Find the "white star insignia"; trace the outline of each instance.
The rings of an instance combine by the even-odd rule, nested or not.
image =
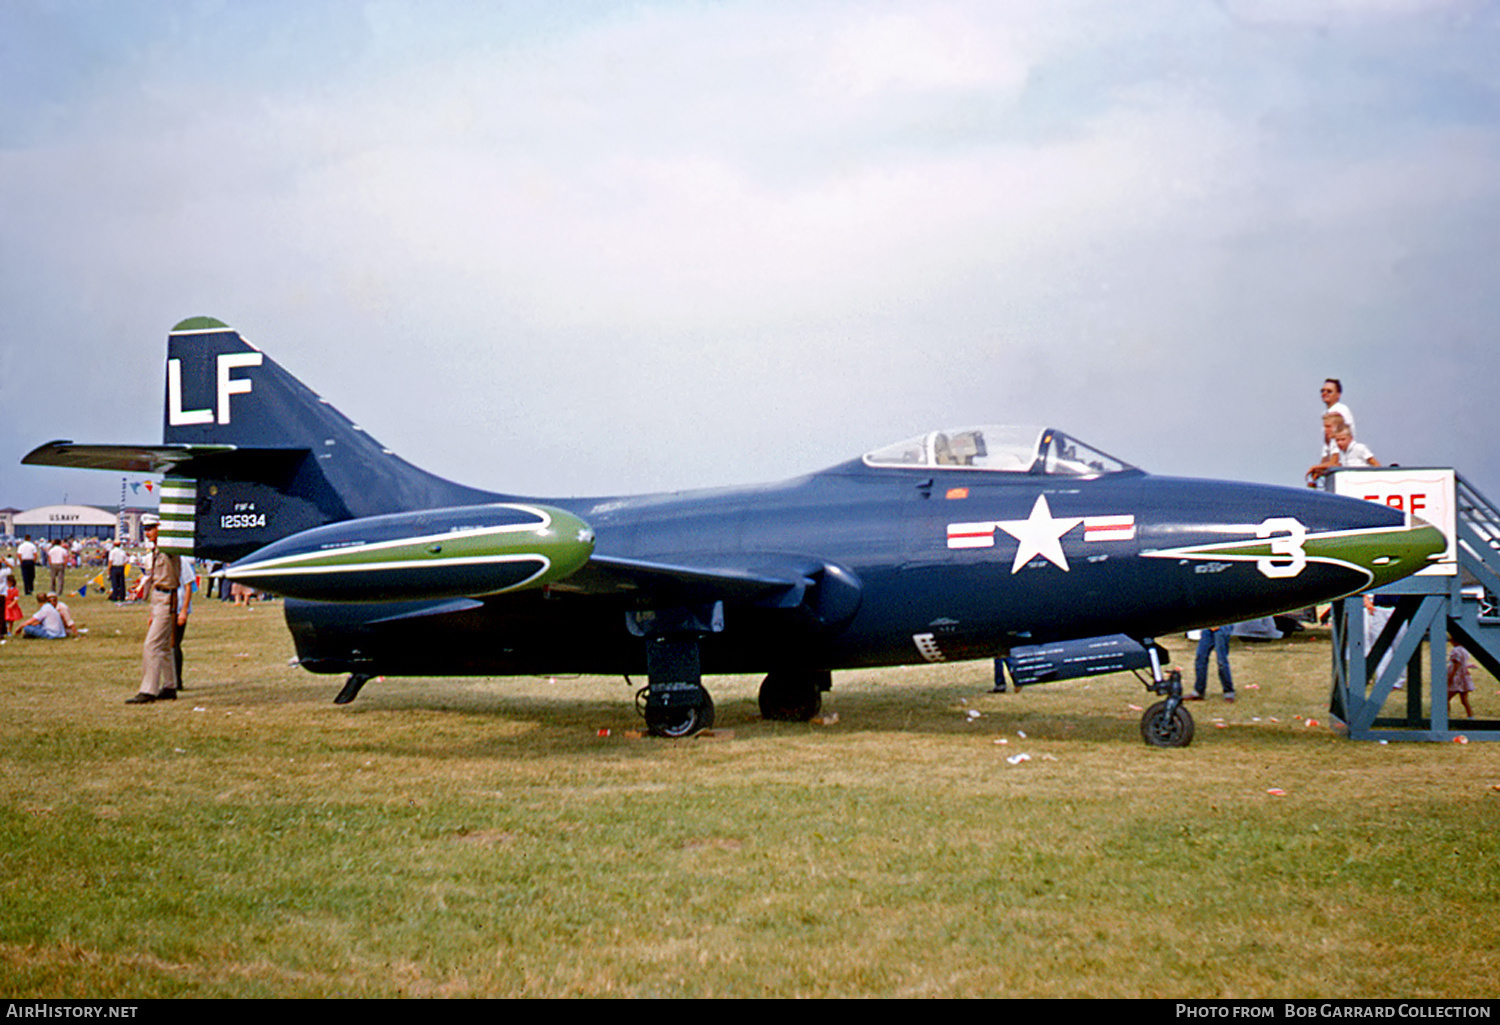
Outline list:
[[[998,521],[995,526],[1014,537],[1019,543],[1012,569],[1013,574],[1034,557],[1040,555],[1066,572],[1070,570],[1061,543],[1061,537],[1083,521],[1081,517],[1054,518],[1044,495],[1039,495],[1027,520]]]

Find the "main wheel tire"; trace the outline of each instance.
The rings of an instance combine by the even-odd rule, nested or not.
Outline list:
[[[711,698],[705,690],[700,704],[689,706],[663,707],[654,708],[648,705],[644,710],[645,722],[650,733],[657,736],[672,738],[686,737],[713,727],[716,712]]]
[[[827,688],[822,685],[828,674],[814,671],[781,670],[770,673],[764,679],[759,690],[758,703],[762,719],[770,721],[808,722],[820,712],[822,705],[822,691]]]
[[[1194,734],[1194,721],[1190,713],[1180,703],[1171,717],[1166,714],[1166,700],[1153,704],[1142,716],[1140,727],[1143,740],[1150,745],[1160,747],[1185,747],[1191,744]]]

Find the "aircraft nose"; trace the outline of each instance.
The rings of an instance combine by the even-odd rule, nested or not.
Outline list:
[[[1334,532],[1307,540],[1308,556],[1359,567],[1371,575],[1370,587],[1378,587],[1406,577],[1426,567],[1432,560],[1446,551],[1448,542],[1440,529],[1414,516],[1410,525],[1371,528]]]
[[[1181,560],[1194,566],[1194,574],[1214,579],[1224,571],[1214,564],[1252,567],[1256,576],[1285,599],[1285,607],[1294,607],[1389,584],[1422,570],[1449,547],[1441,529],[1379,503],[1348,497],[1269,486],[1225,486],[1214,493],[1215,502],[1192,505],[1196,492],[1175,491],[1177,523],[1156,535],[1171,538],[1173,533],[1191,543],[1154,548],[1148,533],[1140,554],[1154,558]],[[1199,581],[1193,594],[1197,594],[1208,581]]]

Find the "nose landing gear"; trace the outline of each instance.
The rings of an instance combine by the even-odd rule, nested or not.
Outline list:
[[[1142,738],[1149,745],[1160,747],[1185,747],[1191,744],[1194,734],[1194,720],[1182,703],[1181,672],[1175,669],[1166,672],[1161,665],[1160,651],[1153,639],[1147,638],[1142,642],[1149,655],[1153,680],[1145,685],[1149,692],[1165,696],[1165,700],[1154,703],[1143,714],[1140,724]]]

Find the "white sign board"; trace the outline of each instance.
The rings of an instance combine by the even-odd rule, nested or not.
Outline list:
[[[1335,493],[1379,503],[1407,514],[1421,519],[1440,529],[1447,541],[1447,548],[1441,557],[1416,575],[1448,576],[1457,575],[1456,520],[1457,513],[1455,471],[1449,468],[1430,469],[1391,467],[1387,468],[1352,468],[1340,470],[1332,475]]]

